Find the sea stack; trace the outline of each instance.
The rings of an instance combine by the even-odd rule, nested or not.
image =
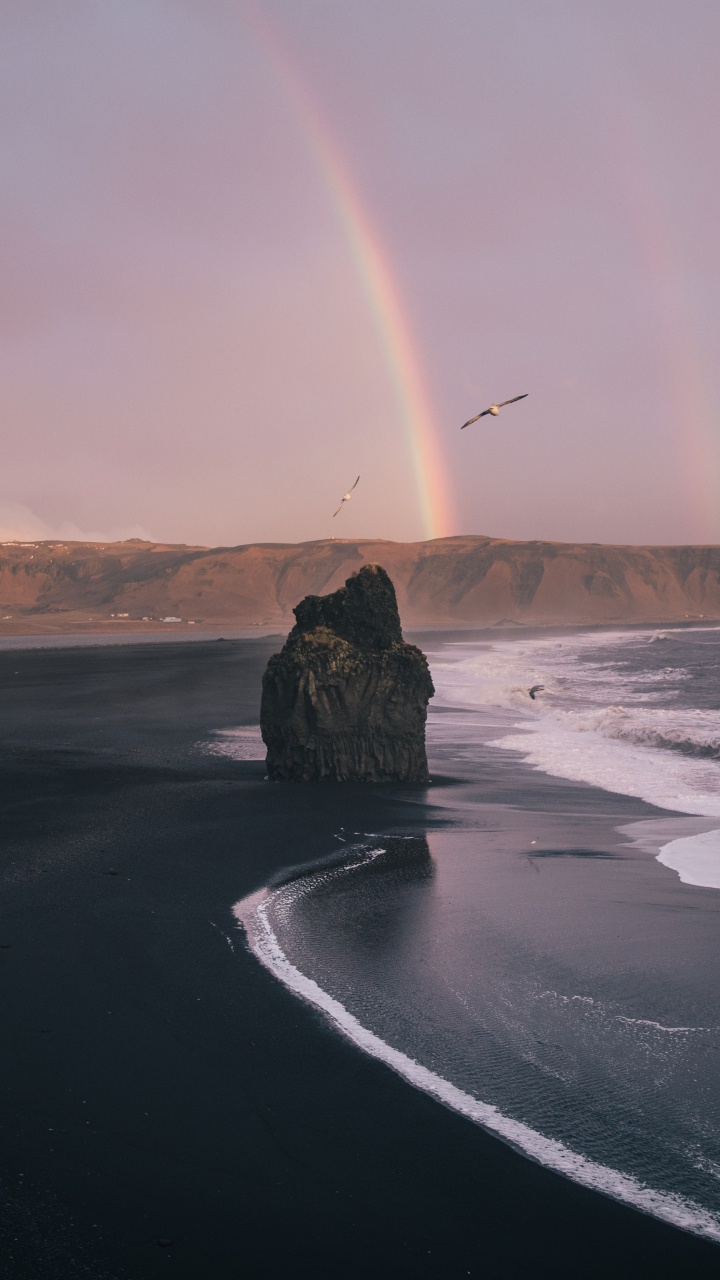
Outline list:
[[[418,648],[403,641],[394,585],[382,566],[370,564],[349,578],[344,587],[327,596],[308,595],[293,611],[297,620],[281,652],[271,658],[263,678],[260,727],[267,750],[267,766],[270,779],[299,781],[428,782],[428,770],[425,743],[427,704],[434,691],[426,658]]]

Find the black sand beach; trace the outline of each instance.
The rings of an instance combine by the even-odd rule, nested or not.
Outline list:
[[[442,808],[433,808],[433,792],[395,787],[269,785],[262,766],[205,754],[196,747],[215,728],[257,722],[261,672],[277,641],[260,640],[1,652],[3,836],[0,869],[0,958],[2,994],[0,1190],[3,1274],[9,1280],[141,1280],[168,1275],[195,1280],[253,1277],[709,1277],[720,1273],[720,1249],[582,1188],[532,1163],[411,1087],[346,1041],[270,976],[249,953],[233,923],[232,905],[283,868],[314,860],[335,849],[338,829],[410,834],[453,820],[447,785]],[[607,795],[549,779],[505,761],[488,771],[488,803],[607,815]],[[652,815],[650,806],[617,796],[618,823]]]

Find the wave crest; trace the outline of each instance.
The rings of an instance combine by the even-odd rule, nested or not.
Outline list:
[[[637,745],[678,752],[694,757],[716,760],[720,759],[720,731],[717,713],[702,711],[670,711],[641,708],[628,709],[622,706],[610,706],[597,711],[584,713],[560,712],[554,717],[566,727],[582,732],[595,731],[607,737]]]

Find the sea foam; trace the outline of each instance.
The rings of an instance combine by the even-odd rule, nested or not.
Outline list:
[[[348,1009],[295,966],[285,954],[269,920],[269,909],[278,895],[288,896],[304,890],[300,881],[276,890],[264,889],[237,902],[233,911],[255,955],[286,987],[323,1012],[338,1029],[362,1050],[383,1062],[412,1085],[496,1136],[526,1156],[576,1182],[697,1235],[720,1242],[720,1218],[692,1201],[672,1193],[656,1190],[634,1177],[591,1160],[466,1092],[387,1043],[360,1022]],[[285,902],[282,910],[285,915],[292,904]],[[370,856],[377,856],[380,850],[372,850]]]
[[[674,840],[663,846],[657,856],[659,862],[677,872],[681,881],[687,884],[720,889],[720,829],[706,832]]]
[[[203,749],[210,754],[228,757],[235,760],[250,761],[265,760],[266,748],[263,742],[259,725],[249,725],[215,730],[211,739],[201,744]]]
[[[638,798],[662,808],[711,817],[720,816],[720,730],[717,711],[678,704],[678,690],[692,687],[692,676],[683,666],[644,667],[642,656],[653,638],[642,632],[585,635],[450,646],[430,656],[438,707],[472,710],[485,716],[502,714],[503,732],[491,745],[519,752],[536,770]],[[447,733],[437,719],[431,722],[431,735]],[[529,688],[543,686],[533,701],[529,696]]]

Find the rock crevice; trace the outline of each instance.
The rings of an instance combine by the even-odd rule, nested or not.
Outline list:
[[[386,572],[379,565],[367,565],[346,581],[344,588],[324,597],[309,595],[294,610],[296,622],[282,651],[271,658],[263,679],[260,728],[267,748],[267,772],[272,780],[319,781],[407,781],[421,783],[428,781],[425,735],[427,704],[434,691],[426,659],[418,648],[403,641],[394,587]]]

